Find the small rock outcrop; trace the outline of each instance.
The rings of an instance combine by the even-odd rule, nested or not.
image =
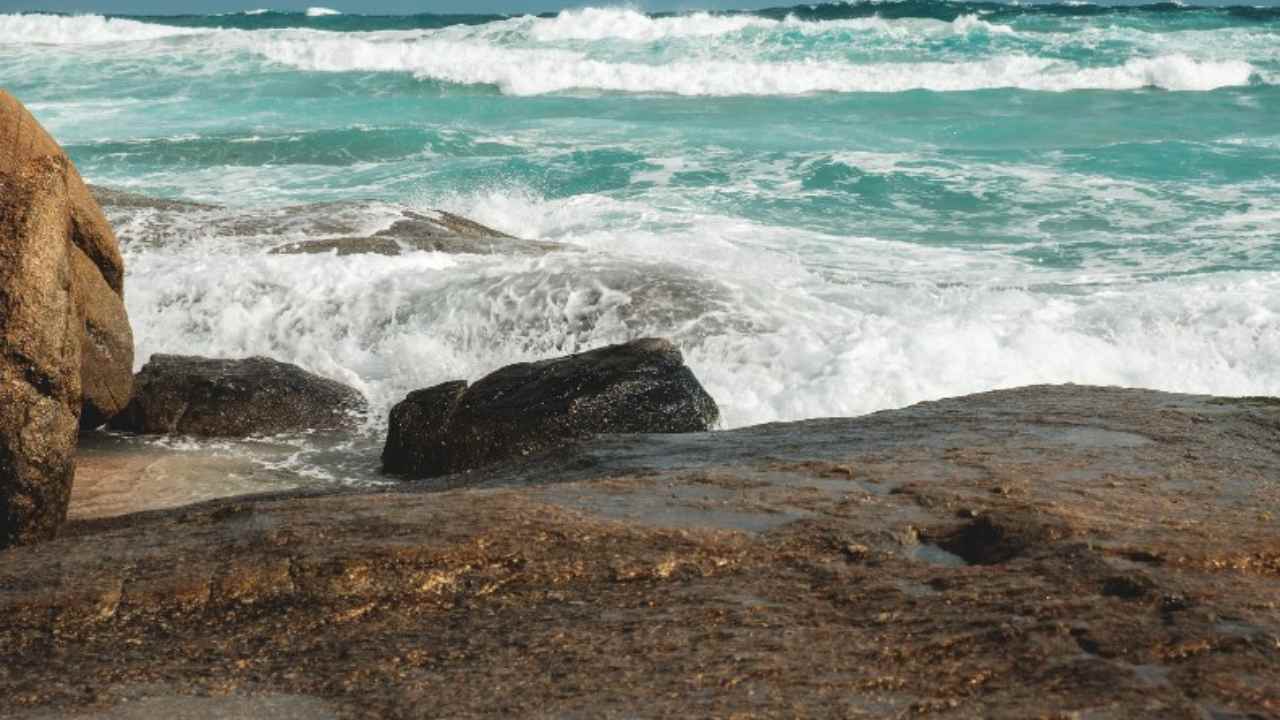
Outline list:
[[[79,425],[100,423],[123,408],[132,392],[132,336],[122,298],[124,267],[115,235],[69,158],[19,101],[0,90],[0,547],[52,537],[64,518],[74,471],[73,456]]]
[[[560,243],[519,239],[457,215],[443,211],[436,211],[431,215],[409,210],[403,210],[404,219],[395,221],[390,227],[371,236],[354,236],[298,241],[274,248],[270,254],[311,254],[335,252],[339,255],[364,254],[376,254],[395,256],[407,251],[422,251],[455,254],[505,254],[538,255],[565,249]]]
[[[212,359],[199,357],[156,354],[136,376],[133,400],[109,425],[114,429],[141,434],[178,434],[213,437],[240,437],[315,430],[343,430],[352,428],[365,408],[365,398],[353,388],[305,371],[297,366],[263,357],[240,359]]]
[[[496,462],[538,453],[596,433],[683,433],[709,430],[719,418],[718,407],[690,371],[677,348],[665,339],[644,339],[559,358],[504,367],[469,386],[460,380],[413,392],[391,410],[388,437],[382,456],[384,473],[415,477],[434,477],[473,469]]]

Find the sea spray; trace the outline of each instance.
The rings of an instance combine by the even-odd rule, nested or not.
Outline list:
[[[1041,382],[1102,383],[1221,394],[1280,394],[1280,203],[1280,86],[1280,13],[1220,8],[1021,6],[916,2],[801,6],[761,12],[651,15],[620,8],[583,8],[544,17],[314,15],[274,12],[165,19],[0,15],[0,78],[56,133],[89,181],[157,196],[194,199],[223,207],[177,210],[143,206],[107,208],[125,245],[127,300],[142,363],[152,352],[274,356],[360,388],[375,408],[361,438],[336,448],[303,438],[268,461],[327,478],[373,477],[387,408],[411,389],[644,335],[671,336],[723,411],[725,426],[861,413],[967,392]],[[558,241],[565,248],[542,255],[271,255],[271,249],[297,240],[372,236],[412,210],[448,209],[517,236]]]

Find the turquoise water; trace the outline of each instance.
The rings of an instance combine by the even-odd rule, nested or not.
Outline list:
[[[0,15],[0,79],[59,137],[90,181],[143,193],[221,203],[230,209],[193,218],[113,211],[126,246],[128,302],[143,360],[154,351],[273,355],[358,386],[381,412],[411,388],[482,373],[505,364],[649,334],[672,336],[724,411],[726,425],[859,413],[950,395],[1035,382],[1087,382],[1226,394],[1280,393],[1280,10],[1252,8],[1017,6],[914,2],[806,6],[761,12],[648,16],[626,9],[584,9],[540,17],[376,17],[270,13],[172,18]],[[398,258],[265,255],[286,240],[324,236],[326,212],[377,231],[399,206],[449,209],[514,234],[563,242],[575,249],[541,258],[413,255]],[[378,202],[306,208],[271,230],[238,227],[227,218],[276,206],[360,200]]]

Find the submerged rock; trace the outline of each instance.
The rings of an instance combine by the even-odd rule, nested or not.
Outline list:
[[[116,189],[91,184],[87,186],[96,201],[103,207],[126,208],[155,211],[179,211],[208,210],[219,209],[217,205],[209,204],[177,199],[158,198]]]
[[[65,516],[73,474],[73,455],[78,425],[99,423],[120,410],[129,399],[132,381],[132,336],[122,298],[123,262],[114,233],[68,157],[19,101],[0,90],[0,546],[52,537]]]
[[[411,393],[391,410],[388,437],[382,457],[385,472],[416,477],[432,477],[470,470],[503,460],[534,454],[597,433],[683,433],[709,430],[719,418],[718,407],[683,362],[680,351],[665,339],[643,339],[560,358],[504,367],[469,386],[463,381],[452,382]]]
[[[400,483],[377,492],[235,498],[179,509],[76,522],[54,543],[8,552],[0,568],[0,715],[28,720],[96,712],[108,717],[168,712],[177,696],[320,698],[339,717],[856,717],[1003,718],[1062,717],[1173,719],[1275,718],[1280,699],[1280,400],[1228,399],[1113,388],[1041,386],[956,398],[861,417],[774,424],[714,433],[597,436],[541,463],[509,464],[473,474],[480,486],[437,491],[441,484]]]
[[[242,359],[220,359],[158,354],[153,356],[136,377],[134,396],[127,408],[110,422],[113,429],[142,434],[176,434],[218,437],[238,437],[316,430],[344,430],[354,427],[366,406],[363,396],[353,388],[305,371],[297,366],[262,357]]]
[[[335,252],[339,255],[366,254],[398,255],[405,251],[426,251],[459,254],[483,254],[538,255],[565,249],[560,243],[519,239],[457,215],[439,210],[430,216],[406,209],[403,213],[405,219],[395,221],[392,226],[371,236],[330,238],[294,242],[271,250],[271,254],[302,254]]]
[[[195,238],[258,239],[269,245],[268,254],[316,254],[320,253],[400,255],[405,252],[422,251],[456,254],[494,254],[536,256],[572,248],[562,243],[521,239],[445,210],[414,210],[404,206],[375,200],[324,202],[268,208],[234,208],[184,200],[157,198],[100,186],[90,186],[93,195],[120,225],[120,238],[129,245],[166,246],[190,242]],[[370,223],[390,225],[374,233],[369,230]],[[280,240],[294,240],[281,245]]]

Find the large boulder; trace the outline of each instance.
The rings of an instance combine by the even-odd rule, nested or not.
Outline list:
[[[177,434],[216,437],[239,437],[317,430],[347,430],[358,424],[359,414],[365,411],[365,400],[357,390],[306,371],[294,365],[262,357],[242,359],[216,359],[188,356],[155,354],[137,375],[132,402],[109,423],[113,429],[142,434]]]
[[[509,365],[470,385],[460,380],[413,392],[391,410],[388,438],[382,456],[384,473],[416,477],[433,477],[465,471],[503,460],[535,454],[596,433],[683,433],[709,430],[719,418],[719,409],[684,363],[680,351],[667,339],[643,339],[582,353],[533,363]]]
[[[129,399],[132,380],[132,336],[122,299],[123,263],[114,233],[68,157],[19,101],[0,90],[0,547],[53,536],[64,518],[73,475],[73,452],[82,416],[92,424],[120,410]]]

